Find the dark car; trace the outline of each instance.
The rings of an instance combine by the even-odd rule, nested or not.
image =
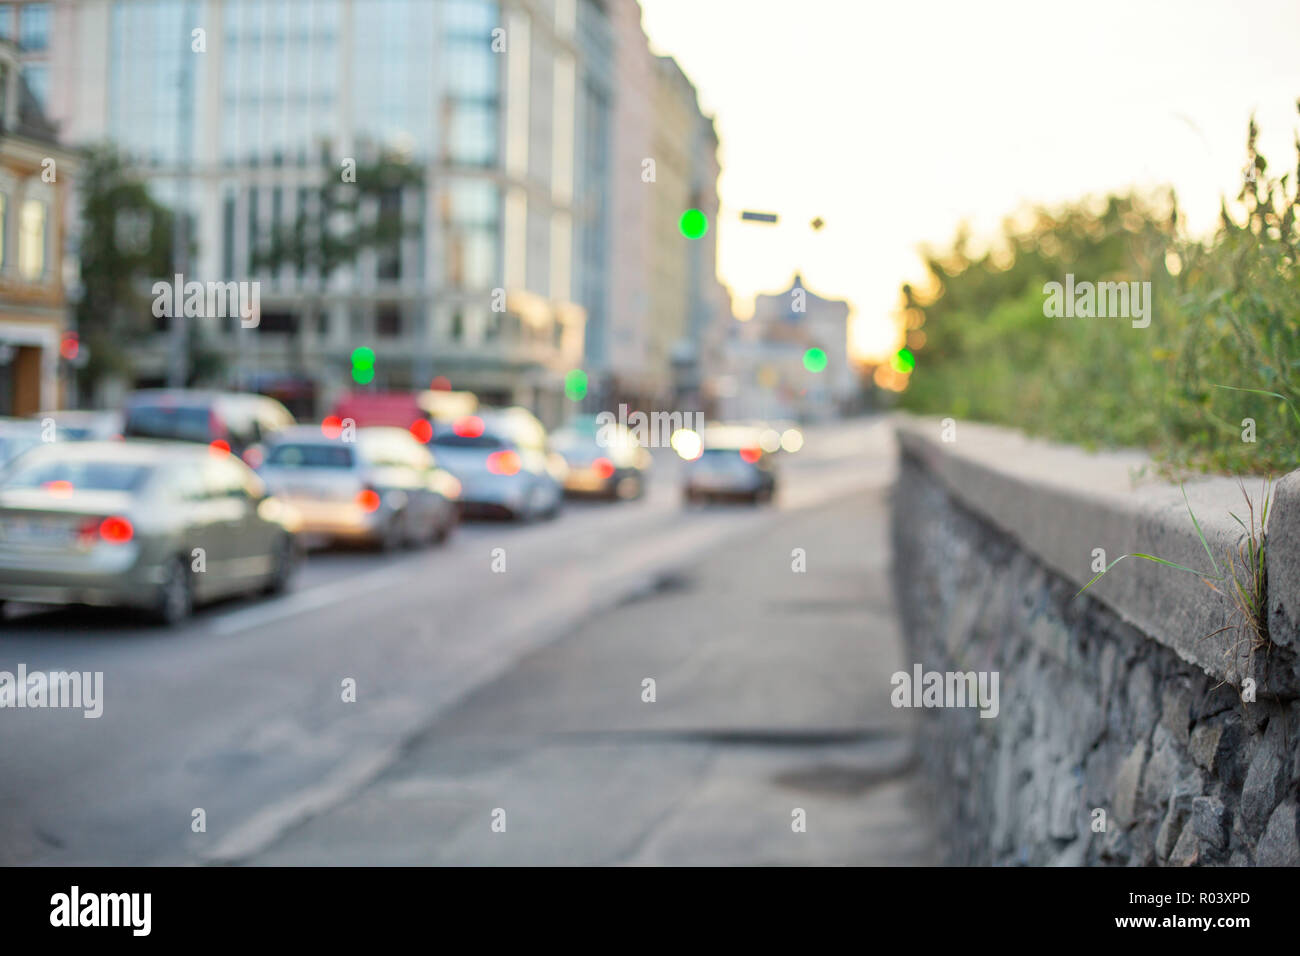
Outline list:
[[[617,424],[599,424],[594,416],[582,416],[551,434],[550,447],[563,458],[567,466],[564,487],[567,494],[578,496],[597,496],[614,500],[638,498],[645,493],[651,456],[627,427]]]
[[[723,427],[704,431],[702,452],[684,465],[683,499],[688,503],[719,499],[744,499],[756,504],[770,502],[775,495],[777,485],[774,455],[764,451],[759,443],[757,433],[751,430]]]
[[[256,464],[249,452],[276,433],[294,424],[294,418],[280,402],[266,396],[248,393],[168,389],[138,391],[129,396],[125,404],[124,437],[201,443],[210,445],[221,443],[235,454]]]

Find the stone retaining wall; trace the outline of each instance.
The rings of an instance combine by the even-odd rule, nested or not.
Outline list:
[[[1133,455],[1099,455],[1033,442],[1006,430],[959,423],[946,431],[939,420],[905,419],[898,424],[901,462],[893,509],[894,578],[909,660],[933,672],[997,672],[999,699],[995,718],[969,707],[923,708],[919,752],[950,862],[963,864],[1300,865],[1300,671],[1294,650],[1300,645],[1300,472],[1277,485],[1268,537],[1269,631],[1264,643],[1243,632],[1232,605],[1195,575],[1128,558],[1082,597],[1097,547],[1111,560],[1128,551],[1143,551],[1203,570],[1211,565],[1178,490],[1156,482],[1133,483]],[[1220,478],[1188,485],[1189,499],[1218,563],[1226,562],[1242,532],[1227,512],[1246,516],[1240,486]]]

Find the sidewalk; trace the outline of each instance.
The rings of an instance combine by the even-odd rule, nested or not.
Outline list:
[[[661,581],[657,592],[593,618],[578,631],[520,660],[512,670],[453,707],[385,773],[353,799],[305,823],[251,862],[263,864],[919,864],[936,862],[929,829],[918,815],[906,714],[889,706],[890,675],[904,664],[888,586],[886,489],[877,488],[804,511],[784,513]],[[791,571],[793,548],[806,549],[807,573]],[[646,677],[655,680],[656,702],[641,700]],[[806,812],[806,832],[791,831],[796,808]],[[493,813],[505,811],[505,832],[492,831]]]

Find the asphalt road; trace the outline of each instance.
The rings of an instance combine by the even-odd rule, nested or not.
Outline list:
[[[129,612],[24,610],[0,630],[0,669],[103,671],[105,712],[96,720],[70,710],[0,710],[0,864],[658,862],[918,862],[926,859],[927,839],[907,793],[910,752],[904,721],[887,706],[888,680],[900,653],[886,589],[885,517],[894,450],[882,422],[856,422],[809,431],[806,448],[785,463],[776,506],[681,508],[672,455],[660,454],[647,498],[626,504],[571,503],[557,520],[524,526],[496,522],[464,525],[446,547],[394,557],[362,552],[315,552],[287,596],[227,603],[202,610],[185,628],[158,631]],[[808,839],[790,844],[792,806],[809,811]],[[791,572],[791,547],[807,549],[809,571]],[[655,704],[640,699],[645,676],[660,683]],[[490,827],[496,809],[505,810],[506,832]],[[356,681],[356,702],[342,700],[346,680]],[[491,569],[497,548],[504,549],[505,573]],[[207,829],[191,827],[201,808]]]

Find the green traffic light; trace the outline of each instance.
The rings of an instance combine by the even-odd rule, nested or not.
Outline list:
[[[588,375],[579,368],[566,373],[564,387],[566,395],[573,402],[581,401],[586,395],[588,390]]]
[[[806,370],[813,373],[818,373],[822,371],[826,368],[828,360],[825,351],[819,348],[814,347],[808,349],[803,356],[803,363]]]
[[[683,212],[679,221],[679,228],[683,236],[692,240],[698,239],[705,235],[708,229],[708,219],[702,211],[692,208]]]
[[[890,362],[891,367],[896,373],[903,374],[908,374],[915,368],[915,359],[912,353],[906,348],[902,348],[893,356]]]

